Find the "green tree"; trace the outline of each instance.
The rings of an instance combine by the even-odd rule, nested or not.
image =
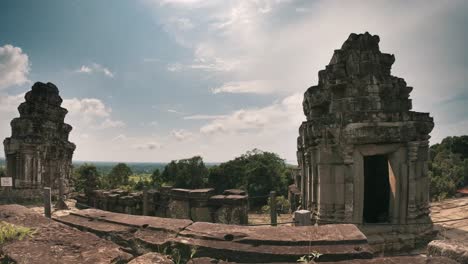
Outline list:
[[[0,177],[5,177],[6,175],[5,167],[1,166],[0,167]]]
[[[124,185],[128,185],[129,181],[129,177],[132,175],[132,171],[129,166],[128,166],[124,163],[119,163],[114,167],[113,167],[108,176],[108,181],[111,188],[115,188]]]
[[[468,185],[468,136],[463,136],[459,137],[448,137],[443,139],[441,143],[431,146],[430,151],[429,171],[430,183],[430,194],[432,200],[439,200],[451,197],[453,197],[457,189]]]
[[[160,186],[164,183],[159,169],[155,169],[151,175],[151,185],[155,187],[159,187]]]
[[[94,190],[98,189],[99,181],[99,174],[95,165],[86,163],[78,167],[75,171],[74,169],[73,178],[74,182],[75,190],[79,192],[83,192],[88,195],[89,194]]]
[[[276,154],[255,149],[232,160],[210,168],[209,182],[216,190],[219,193],[226,189],[237,188],[246,190],[250,196],[268,196],[271,191],[276,191],[278,195],[287,195],[287,188],[289,181],[287,175],[288,171],[285,161]],[[252,200],[251,205],[257,205],[263,204],[267,201],[267,197],[261,199],[257,198]]]
[[[166,165],[161,175],[160,179],[161,182],[172,185],[173,187],[180,188],[189,188],[193,189],[200,188],[204,187],[206,183],[208,174],[208,170],[205,165],[202,158],[200,156],[196,156],[189,159],[184,159],[176,161],[172,161]]]

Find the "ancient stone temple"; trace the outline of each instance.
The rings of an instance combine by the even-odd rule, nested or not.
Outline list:
[[[301,124],[299,131],[297,156],[301,174],[296,184],[301,193],[302,207],[311,210],[314,218],[318,223],[343,222],[363,225],[364,230],[376,225],[379,232],[369,231],[365,234],[371,234],[388,231],[393,234],[410,235],[410,240],[431,232],[432,226],[429,215],[428,141],[430,133],[434,126],[433,119],[429,114],[411,111],[412,105],[409,95],[412,90],[403,79],[391,75],[391,67],[395,60],[394,55],[381,53],[379,49],[379,36],[366,34],[351,34],[339,50],[335,50],[330,62],[323,70],[319,71],[319,84],[308,88],[304,95],[303,108],[307,120]]]
[[[54,190],[58,189],[62,184],[66,193],[68,189],[72,162],[72,156],[75,149],[75,145],[67,140],[72,127],[64,122],[64,118],[68,111],[61,107],[62,99],[59,95],[59,90],[54,84],[37,82],[33,85],[32,90],[26,93],[25,100],[18,108],[21,117],[16,118],[11,121],[12,132],[12,136],[4,140],[5,155],[7,163],[7,176],[13,178],[14,185],[14,189],[35,189],[43,187],[50,187]]]

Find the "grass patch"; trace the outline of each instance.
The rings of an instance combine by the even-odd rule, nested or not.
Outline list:
[[[0,245],[12,240],[21,240],[28,236],[28,237],[32,237],[32,236],[36,231],[36,230],[26,227],[16,225],[12,224],[2,221],[0,221]]]

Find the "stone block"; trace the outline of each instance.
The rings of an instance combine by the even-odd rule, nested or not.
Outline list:
[[[460,263],[468,263],[468,241],[466,240],[462,241],[460,240],[435,240],[430,242],[427,248],[429,255],[434,256],[443,256],[451,259],[456,261]]]
[[[307,210],[299,210],[294,212],[294,216],[295,226],[307,226],[312,225],[311,216],[311,212]]]
[[[190,212],[191,220],[192,220],[196,222],[213,222],[213,219],[211,211],[209,207],[192,207],[190,208]]]
[[[190,219],[190,204],[188,200],[171,200],[168,205],[168,215],[170,218],[185,219]]]
[[[191,190],[189,189],[175,188],[170,190],[170,197],[171,199],[184,200],[189,200],[190,196],[190,194]]]
[[[246,191],[239,189],[226,189],[228,190],[224,190],[223,193],[225,195],[247,195]]]

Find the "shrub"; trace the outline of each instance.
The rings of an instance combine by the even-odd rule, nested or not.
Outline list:
[[[3,221],[0,221],[0,245],[5,244],[3,243],[13,240],[17,240],[15,239],[21,240],[27,236],[32,237],[32,235],[36,232],[33,229],[16,225],[11,224]]]
[[[291,207],[289,200],[287,199],[283,196],[277,196],[276,199],[276,206],[277,212],[285,214],[285,213],[289,213],[289,211]],[[262,212],[265,213],[269,213],[270,211],[270,205],[269,207],[270,202],[270,198],[268,198],[268,204],[262,207]]]

